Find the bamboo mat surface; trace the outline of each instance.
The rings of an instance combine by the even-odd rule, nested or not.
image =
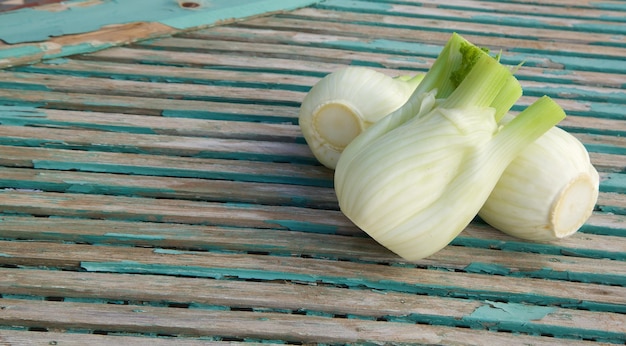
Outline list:
[[[626,344],[626,3],[621,1],[561,0],[537,1],[327,0],[302,8],[121,45],[93,52],[0,69],[0,345],[204,345],[208,344],[369,345],[433,344],[448,345],[585,345]],[[517,112],[545,93],[555,99],[569,114],[560,126],[584,142],[601,177],[600,194],[594,214],[577,234],[556,243],[533,243],[509,237],[476,220],[445,249],[423,260],[408,263],[379,245],[354,226],[338,209],[330,171],[316,162],[297,126],[298,107],[309,88],[325,75],[346,65],[367,66],[391,75],[421,73],[428,69],[453,31],[474,43],[502,53],[502,62],[510,66],[524,63],[517,73],[525,93],[513,110]]]

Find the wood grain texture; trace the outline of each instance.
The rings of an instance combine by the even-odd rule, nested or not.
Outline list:
[[[306,7],[182,32],[146,23],[107,27],[99,32],[54,38],[35,55],[19,53],[0,61],[0,222],[0,345],[172,345],[286,345],[402,345],[425,344],[468,345],[613,345],[626,343],[626,122],[624,5],[621,1],[535,0],[497,1],[455,0],[444,3],[432,0],[329,0]],[[513,238],[476,219],[442,251],[420,261],[406,262],[365,235],[340,212],[333,188],[333,172],[316,163],[298,127],[299,105],[310,88],[326,74],[348,65],[369,67],[392,76],[425,73],[453,31],[503,54],[500,61],[514,67],[525,93],[511,112],[515,114],[545,94],[555,99],[569,115],[559,126],[582,141],[600,175],[600,195],[593,214],[578,233],[558,242],[536,243]]]

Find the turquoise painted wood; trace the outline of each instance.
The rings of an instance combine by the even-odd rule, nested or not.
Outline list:
[[[225,22],[233,21],[268,13],[295,9],[316,3],[316,0],[239,0],[235,1],[221,0],[137,0],[122,2],[111,0],[71,0],[37,7],[29,7],[0,13],[0,41],[9,44],[4,46],[0,43],[0,66],[6,66],[45,59],[59,58],[70,55],[95,51],[144,37],[150,34],[157,36],[169,34],[177,30],[188,30],[192,28],[205,27]],[[138,24],[137,30],[139,34],[129,33],[126,39],[124,33],[117,33],[121,41],[116,40],[114,26]],[[48,39],[72,35],[83,35],[87,36],[74,40],[56,42]],[[105,34],[89,36],[95,32],[113,30],[114,34],[112,38]],[[144,23],[156,24],[156,27],[141,28]]]
[[[0,344],[73,344],[109,345],[302,344],[617,345],[626,343],[626,119],[625,106],[626,8],[621,1],[503,1],[367,0],[202,2],[200,8],[174,1],[88,1],[71,1],[61,14],[35,8],[0,15],[0,59],[9,59],[0,75]],[[583,142],[601,176],[600,195],[593,215],[577,234],[556,243],[533,243],[506,236],[477,219],[440,253],[416,262],[405,262],[367,237],[340,212],[333,189],[333,173],[315,162],[297,125],[298,107],[308,89],[326,74],[347,65],[365,66],[393,75],[425,72],[454,30],[477,44],[500,50],[504,64],[524,63],[517,73],[525,92],[514,112],[546,94],[554,98],[569,114],[560,126]],[[102,33],[113,18],[119,24],[149,21],[168,30],[147,29],[131,40],[119,41]],[[18,32],[9,23],[27,18],[37,23]],[[42,55],[42,46],[67,44],[67,48]],[[113,36],[137,31],[134,25],[121,27]],[[107,37],[102,45],[86,38]],[[57,31],[46,30],[48,23],[58,23]]]
[[[45,7],[27,8],[8,12],[0,13],[0,40],[10,44],[41,41],[45,41],[50,37],[84,33],[98,30],[107,25],[122,24],[140,22],[157,22],[181,30],[210,25],[229,19],[239,19],[274,11],[289,10],[313,4],[316,1],[306,0],[294,0],[290,1],[274,0],[241,0],[235,1],[213,0],[184,1],[158,0],[136,0],[122,3],[115,1],[74,0],[65,2],[59,6],[51,6],[48,11]]]

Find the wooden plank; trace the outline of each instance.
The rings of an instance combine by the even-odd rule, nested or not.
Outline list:
[[[100,95],[96,98],[92,95],[71,93],[47,92],[27,90],[16,90],[2,89],[0,93],[0,99],[13,100],[23,102],[43,103],[52,108],[57,104],[62,103],[60,107],[72,109],[77,105],[81,105],[81,110],[88,109],[99,111],[127,112],[136,113],[146,110],[154,110],[151,114],[155,114],[159,109],[174,112],[179,109],[190,110],[202,110],[206,111],[206,117],[211,118],[211,111],[205,110],[220,109],[220,104],[210,101],[182,100],[141,99],[128,96]],[[557,98],[559,103],[568,114],[607,118],[622,119],[624,115],[622,109],[605,102],[595,102],[561,99]],[[107,58],[113,58],[114,55],[123,54],[123,61],[127,61],[133,57],[144,60],[157,58],[162,59],[169,59],[184,60],[195,59],[200,60],[200,56],[207,56],[206,54],[194,53],[175,53],[154,51],[150,53],[140,50],[121,48],[115,48],[98,53],[101,59],[106,52]],[[271,108],[276,111],[276,105],[271,103],[267,105],[256,105],[236,104],[239,113],[245,112],[255,114],[266,115]],[[538,97],[521,97],[516,107],[525,107],[535,101]],[[286,104],[292,108],[292,117],[297,117],[298,103],[301,99],[294,99],[292,103]],[[259,120],[269,118],[259,116]],[[271,59],[266,60],[287,60],[285,59]],[[233,121],[242,119],[234,117]],[[261,60],[249,58],[253,61]],[[269,116],[276,116],[276,112]],[[124,105],[123,110],[119,105]],[[285,107],[282,112],[289,108]]]
[[[24,43],[9,45],[0,44],[0,68],[4,68],[37,62],[43,59],[57,58],[71,54],[90,52],[147,38],[154,37],[158,37],[173,33],[171,28],[159,23],[130,23],[128,24],[116,25],[94,32],[72,35],[68,35],[52,38],[48,41],[41,43]]]
[[[159,223],[147,223],[137,224],[119,221],[49,219],[17,217],[2,217],[3,238],[116,245],[121,244],[136,246],[221,251],[232,251],[336,259],[347,261],[394,265],[406,262],[367,237],[350,237],[307,232],[261,231],[251,228],[186,225],[180,224],[175,226]],[[448,246],[431,257],[409,263],[422,268],[435,268],[453,271],[489,274],[495,273],[515,277],[529,277],[590,282],[605,284],[626,285],[624,268],[620,260],[626,260],[625,239],[617,237],[580,234],[569,239],[567,243],[542,244],[536,248],[544,253],[533,253],[533,243],[526,243],[507,237],[500,237],[492,230],[480,230],[480,226],[472,225],[459,236],[467,245],[462,253],[456,246]],[[510,242],[508,250],[485,248],[472,248],[472,243],[494,241],[499,238],[500,243]],[[513,245],[517,241],[520,249],[515,250]],[[598,243],[587,247],[590,242]]]
[[[431,8],[437,8],[448,9],[452,8],[470,11],[483,12],[498,14],[507,14],[528,15],[541,17],[553,10],[554,4],[546,4],[546,2],[527,4],[518,1],[514,2],[471,1],[465,0],[453,0],[443,4],[435,0],[406,0],[404,3]],[[571,3],[571,6],[564,6],[559,9],[559,15],[566,17],[573,17],[589,19],[597,19],[609,21],[618,21],[619,19],[614,11],[604,10],[593,7],[593,3],[588,3],[585,9],[581,2]]]
[[[602,258],[602,255],[583,254],[585,250],[610,251],[621,253],[624,248],[621,243],[626,235],[623,230],[623,219],[622,215],[595,212],[587,221],[580,231],[569,237],[552,242],[544,243],[537,243],[516,239],[481,223],[475,222],[465,229],[453,243],[462,246],[470,246],[511,251],[542,253],[555,255],[575,256],[579,255],[591,258]],[[610,237],[602,237],[607,235]]]
[[[563,29],[609,32],[616,33],[623,33],[624,27],[620,25],[621,17],[613,16],[614,12],[607,10],[606,20],[596,17],[579,17],[568,15],[561,15],[561,12],[556,15],[544,16],[537,16],[535,12],[521,14],[510,11],[489,12],[468,10],[468,8],[460,8],[453,6],[442,5],[438,7],[434,6],[417,6],[404,3],[400,4],[384,5],[362,1],[328,0],[315,6],[343,11],[372,12],[376,13],[387,12],[395,12],[407,16],[421,16],[425,18],[438,17],[442,16],[459,21],[490,24],[496,23],[508,27],[516,27],[522,30],[528,27],[543,27]],[[560,12],[566,10],[559,8]],[[506,32],[506,30],[497,30],[499,31]]]
[[[187,100],[167,100],[155,98],[149,99],[135,97],[110,95],[105,94],[99,95],[77,93],[36,91],[30,90],[0,89],[0,100],[7,105],[13,105],[30,107],[34,106],[72,110],[138,114],[171,117],[185,117],[205,119],[240,121],[255,121],[285,123],[295,123],[299,109],[294,106],[277,105],[249,104],[207,101]]]
[[[26,169],[18,169],[2,167],[0,171],[0,188],[43,190],[53,192],[65,192],[142,197],[238,203],[249,203],[269,205],[281,205],[325,209],[339,209],[333,188],[315,187],[290,184],[269,184],[261,182],[255,182],[190,178],[182,178],[167,176],[125,175],[104,173]]]
[[[624,131],[626,131],[624,127],[624,121],[612,119],[606,119],[589,117],[572,115],[568,115],[557,125],[574,135],[577,136],[581,133],[600,134],[606,134],[616,136],[620,135]]]
[[[241,54],[251,54],[255,56],[280,57],[292,56],[301,58],[301,51],[295,46],[280,44],[265,44],[257,42],[241,42],[200,39],[189,39],[168,38],[151,41],[140,46],[155,47],[169,49],[178,49],[191,50],[197,52],[237,52]],[[624,98],[624,93],[619,89],[590,86],[577,86],[565,85],[545,81],[539,82],[522,79],[521,83],[526,95],[537,96],[548,94],[557,98],[589,100],[599,102],[619,101]],[[319,56],[324,56],[328,58],[335,57],[337,54],[329,55],[338,51],[328,51],[328,49],[312,48],[306,52],[320,50]],[[520,78],[525,78],[524,68],[517,72]],[[351,63],[357,57],[351,54],[347,63]],[[382,70],[382,72],[392,75],[399,72]],[[395,68],[405,68],[410,67],[400,65]],[[406,70],[403,74],[409,74]]]
[[[0,160],[0,164],[10,167],[16,167],[61,170],[78,170],[88,172],[121,173],[139,175],[179,177],[184,178],[205,178],[233,180],[253,182],[263,182],[332,187],[332,171],[322,167],[308,165],[232,160],[209,159],[188,157],[164,156],[99,151],[94,158],[96,152],[61,149],[50,149],[30,147],[6,146],[0,146],[4,153]],[[591,153],[591,162],[602,172],[624,172],[626,165],[626,155],[601,154]],[[602,204],[609,204],[610,198]],[[601,202],[605,196],[601,196]]]
[[[36,9],[24,9],[3,14],[3,24],[0,28],[0,36],[3,41],[11,43],[46,41],[51,37],[90,32],[95,32],[104,27],[121,24],[148,22],[155,22],[180,31],[197,27],[213,25],[219,22],[227,23],[246,18],[312,5],[316,2],[312,0],[295,0],[288,3],[281,1],[272,1],[233,3],[227,2],[208,5],[202,2],[193,3],[147,0],[138,0],[131,3],[122,4],[97,1],[71,1],[41,6]],[[29,27],[23,28],[18,32],[7,30],[15,25],[19,24],[27,18],[31,19]]]
[[[325,33],[305,32],[296,28],[278,28],[274,29],[258,27],[225,26],[205,30],[201,30],[177,35],[177,37],[222,40],[237,42],[279,43],[306,47],[307,54],[317,58],[323,55],[326,62],[333,57],[339,59],[343,56],[355,56],[353,64],[361,60],[367,61],[369,65],[375,67],[379,65],[389,69],[397,69],[403,66],[423,72],[429,68],[428,59],[434,59],[442,46],[445,42],[423,43],[414,39],[394,42],[392,37],[387,45],[381,45],[376,48],[375,41],[361,38],[355,34],[340,32]],[[523,69],[517,71],[516,75],[525,76],[547,80],[546,78],[572,81],[577,84],[587,84],[600,85],[619,88],[622,83],[618,75],[601,71],[584,71],[573,69],[563,70],[563,66],[552,65],[536,66],[525,64]],[[372,56],[378,56],[378,58],[370,61]],[[416,59],[410,57],[421,57]],[[518,60],[515,64],[522,62]]]
[[[303,98],[305,93],[296,91],[258,88],[201,85],[181,83],[162,83],[150,81],[150,89],[145,89],[148,83],[107,78],[91,78],[44,74],[0,72],[0,82],[5,81],[13,83],[19,88],[22,84],[27,88],[37,85],[52,91],[63,92],[72,92],[78,89],[87,94],[112,93],[116,95],[155,98],[201,100],[213,101],[220,98],[222,102],[243,102],[252,103],[287,102]]]
[[[0,243],[0,264],[58,268],[96,272],[111,272],[135,274],[151,274],[215,278],[232,278],[258,280],[287,280],[384,290],[463,298],[506,301],[516,303],[547,305],[620,313],[626,312],[626,287],[582,283],[565,281],[478,274],[474,273],[455,273],[453,280],[447,272],[411,267],[376,265],[331,260],[246,254],[225,254],[221,253],[67,244],[57,244],[33,242],[4,242]]]
[[[423,29],[416,27],[408,29],[376,25],[374,20],[371,25],[353,24],[349,22],[317,21],[296,18],[262,17],[240,24],[249,28],[253,27],[292,30],[306,22],[307,30],[316,33],[354,33],[361,37],[375,37],[379,40],[386,39],[435,44],[446,41],[453,30],[447,32]],[[566,54],[586,56],[609,60],[618,58],[624,54],[624,48],[607,46],[602,46],[602,51],[607,51],[606,55],[598,54],[597,49],[589,45],[589,42],[582,43],[572,42],[557,42],[542,40],[506,37],[478,35],[468,31],[462,35],[473,43],[482,46],[487,46],[492,50],[503,50],[503,58],[507,55],[513,57],[528,52],[549,57],[554,63],[558,63],[558,57]],[[395,11],[401,11],[403,16],[410,13],[422,16],[433,10],[426,7],[394,5]],[[603,27],[606,27],[606,32],[612,32],[608,29],[614,24],[615,30],[614,34],[623,34],[623,29],[619,24],[603,23]],[[456,11],[444,10],[449,16],[452,12],[469,20],[467,11]],[[492,32],[506,32],[508,25],[492,26]],[[342,5],[359,6],[358,2],[339,1]],[[564,25],[564,23],[548,24],[549,25],[563,25],[565,30],[570,29],[571,25]],[[332,4],[327,1],[320,5],[332,8]],[[519,21],[523,21],[529,18],[513,17]],[[500,19],[505,16],[499,15],[493,17]],[[572,26],[581,25],[584,23],[576,23]],[[600,25],[597,22],[589,25]],[[482,20],[474,22],[482,24]],[[378,7],[372,11],[378,12]],[[615,69],[621,69],[616,64]]]
[[[599,153],[595,153],[591,152],[590,155],[591,163],[595,166],[597,170],[605,172],[609,172],[622,173],[626,172],[626,156],[622,155],[616,155]]]
[[[164,1],[155,7],[152,0],[120,4],[115,2],[87,1],[66,2],[38,7],[37,10],[26,9],[4,13],[0,30],[0,38],[11,45],[0,44],[0,68],[35,62],[41,60],[94,51],[147,38],[173,34],[180,31],[198,27],[204,27],[218,23],[224,24],[251,17],[293,9],[313,4],[315,0],[300,0],[287,3],[280,0],[269,0],[258,2],[254,5],[224,2],[207,6],[201,1],[191,3]],[[12,30],[27,21],[28,26],[18,31]]]
[[[330,233],[355,233],[355,228],[340,211],[324,210],[285,206],[272,206],[159,199],[145,199],[130,197],[61,193],[39,193],[33,194],[10,191],[0,191],[0,209],[7,213],[19,213],[42,216],[75,216],[102,219],[110,219],[144,221],[154,221],[170,223],[186,223],[191,224],[282,229],[297,230],[317,229]]]
[[[63,298],[63,301],[82,300],[125,302],[129,304],[221,307],[233,310],[280,311],[310,315],[323,314],[330,316],[352,316],[364,319],[399,319],[404,318],[419,322],[432,320],[434,315],[442,321],[434,324],[448,324],[483,329],[479,322],[471,320],[474,313],[489,306],[489,302],[415,295],[392,292],[305,285],[187,278],[176,278],[148,275],[124,275],[124,280],[119,280],[118,274],[64,272],[32,270],[27,273],[10,269],[0,269],[7,281],[0,283],[0,290],[7,295],[14,294]],[[551,308],[543,317],[524,322],[530,325],[527,330],[570,330],[570,337],[589,336],[593,334],[600,336],[614,335],[624,331],[624,316],[610,313],[603,314],[598,318],[596,313],[590,311],[555,308]],[[343,302],[328,306],[327,301]],[[565,337],[567,332],[556,336]]]
[[[329,0],[304,9],[150,40],[25,67],[6,69],[0,75],[0,268],[0,342],[74,342],[74,334],[94,343],[201,343],[321,343],[554,344],[623,344],[626,340],[626,218],[626,122],[622,58],[626,52],[623,3],[613,1],[535,0],[503,1],[359,1]],[[578,234],[557,242],[537,243],[514,239],[475,219],[449,246],[429,258],[406,263],[358,230],[339,210],[332,188],[332,172],[318,165],[307,149],[297,125],[298,107],[306,91],[325,74],[348,65],[367,66],[393,75],[425,72],[453,30],[492,48],[503,47],[503,63],[511,65],[526,61],[517,73],[526,93],[511,112],[516,113],[545,93],[556,99],[570,115],[561,125],[585,144],[602,180],[597,208]],[[48,58],[84,51],[85,45],[53,46]]]
[[[86,130],[76,130],[5,126],[0,125],[0,145],[19,145],[39,147],[47,147],[63,149],[76,149],[100,151],[109,151],[185,157],[238,159],[243,160],[277,162],[317,163],[310,150],[306,144],[290,143],[268,141],[201,137],[142,134],[129,134]]]
[[[258,69],[275,72],[275,71],[305,74],[318,74],[333,71],[345,65],[312,61],[305,64],[297,60],[282,58],[252,58],[245,56],[235,54],[231,55],[211,55],[189,52],[179,52],[146,50],[134,48],[119,47],[117,48],[112,48],[84,56],[88,58],[94,57],[98,59],[104,59],[117,62],[128,62],[143,61],[147,63],[159,61],[159,62],[173,65],[210,68],[223,67],[229,67],[253,69]],[[147,51],[151,53],[140,58],[142,52],[144,55]]]
[[[280,163],[253,161],[212,159],[105,152],[95,152],[75,150],[49,149],[32,147],[0,146],[3,151],[3,155],[0,159],[0,164],[10,167],[29,167],[39,169],[66,170],[74,170],[90,172],[117,173],[156,176],[167,176],[224,180],[229,180],[306,185],[328,187],[332,187],[332,172],[325,167],[291,163]]]
[[[375,12],[365,12],[336,11],[331,7],[327,9],[310,7],[291,12],[283,17],[290,17],[321,21],[334,21],[366,23],[377,23],[391,27],[410,27],[414,30],[453,31],[463,34],[470,33],[479,33],[486,36],[492,36],[496,33],[504,32],[500,36],[514,37],[518,38],[523,37],[550,41],[584,43],[597,45],[601,42],[618,45],[619,39],[606,33],[581,31],[576,32],[563,28],[548,28],[537,25],[524,28],[523,32],[507,32],[501,24],[470,21],[459,21],[457,17],[448,9],[440,8],[455,6],[448,3],[442,6],[432,6],[432,3],[425,3],[416,10],[407,6],[395,6],[388,9]],[[590,9],[552,7],[548,9],[544,8],[542,10],[558,11],[563,10],[574,10],[581,14],[588,13]],[[472,1],[465,3],[475,5],[500,6],[495,2],[482,2]],[[501,13],[481,13],[482,15],[501,16]],[[512,4],[506,4],[507,9]],[[471,12],[465,10],[466,14]]]
[[[41,346],[52,345],[75,346],[82,346],[86,345],[95,346],[126,345],[124,346],[162,346],[174,344],[184,346],[201,346],[228,345],[238,346],[240,345],[251,346],[280,345],[273,343],[266,342],[260,343],[253,342],[221,341],[213,341],[180,337],[169,337],[165,336],[151,337],[147,337],[123,335],[105,335],[81,333],[78,332],[68,333],[49,331],[44,332],[38,331],[10,330],[0,330],[0,345],[19,346]]]
[[[602,193],[602,197],[606,202],[607,205],[611,205],[613,207],[600,207],[600,210],[607,212],[616,212],[623,215],[626,208],[626,201],[624,198],[624,194],[620,193],[610,192],[608,193]]]
[[[81,194],[75,193],[30,193],[6,190],[0,192],[3,199],[0,205],[6,213],[14,213],[47,216],[53,215],[102,219],[108,218],[195,224],[208,224],[221,226],[283,229],[354,235],[362,233],[337,210],[309,209],[300,207],[236,204],[202,201],[179,200]],[[604,193],[615,198],[600,206],[604,211],[622,210],[626,208],[622,199],[616,194]]]
[[[186,136],[179,134],[172,135],[164,134],[147,134],[135,133],[130,136],[125,133],[113,133],[94,130],[76,129],[66,129],[39,127],[26,127],[4,126],[0,125],[0,145],[14,145],[48,147],[63,149],[80,148],[84,150],[108,151],[165,155],[174,155],[185,157],[223,158],[304,163],[317,163],[310,150],[306,144],[275,141],[271,138],[264,140],[260,138],[245,139],[238,135],[230,136],[226,133],[227,128],[223,129],[221,138],[201,136]],[[612,154],[625,154],[626,140],[622,137],[610,136],[594,134],[590,135],[575,133],[573,135],[583,142],[591,152],[606,152]],[[9,118],[8,123],[12,122]]]
[[[279,142],[304,142],[298,126],[293,124],[271,123],[184,118],[176,118],[174,122],[172,118],[146,115],[62,110],[13,106],[0,107],[3,113],[0,118],[0,122],[7,125],[82,130],[96,130],[100,131],[178,136],[255,140]]]
[[[454,343],[460,345],[470,345],[486,340],[498,343],[511,339],[509,335],[484,331],[394,322],[382,322],[343,318],[344,319],[265,312],[230,311],[187,309],[173,309],[144,306],[140,307],[81,303],[53,302],[4,299],[0,301],[4,312],[0,317],[4,322],[31,325],[47,325],[54,328],[68,327],[86,329],[99,329],[105,325],[107,331],[118,332],[160,333],[187,336],[220,336],[240,339],[283,340],[294,342],[316,342],[333,343],[340,342],[363,343],[371,342],[438,343]],[[554,339],[519,335],[516,340],[522,343],[543,344],[548,346]],[[45,316],[55,316],[55,320],[51,321]],[[571,340],[572,344],[576,344],[577,340]]]
[[[334,192],[331,187],[310,186],[291,184],[268,184],[245,181],[215,180],[153,175],[124,175],[93,172],[83,172],[13,168],[2,167],[0,171],[0,187],[7,189],[25,189],[58,192],[81,193],[143,197],[195,200],[238,203],[253,203],[271,205],[281,205],[339,210]],[[604,193],[600,196],[599,205],[609,205]],[[609,190],[603,182],[601,190]],[[618,222],[612,228],[621,227]],[[611,178],[602,173],[602,177]]]
[[[82,130],[86,129],[113,132],[172,135],[217,138],[243,139],[248,140],[252,139],[279,142],[304,142],[299,127],[294,124],[268,123],[203,119],[177,118],[175,123],[171,118],[131,114],[58,110],[52,109],[14,106],[2,106],[0,109],[3,113],[0,122],[7,125]],[[625,122],[613,119],[603,119],[569,115],[558,126],[569,132],[584,143],[590,143],[620,147],[624,146],[622,134],[626,134],[626,127]]]
[[[568,7],[591,8],[613,8],[618,9],[623,7],[621,2],[619,0],[607,1],[598,2],[593,0],[550,0],[546,1],[534,0],[515,0],[513,1],[509,0],[508,2],[522,3],[527,4],[538,4],[556,7]]]

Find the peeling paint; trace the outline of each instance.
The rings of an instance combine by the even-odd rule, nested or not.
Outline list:
[[[333,226],[327,225],[313,224],[308,222],[304,222],[292,220],[265,220],[266,223],[280,225],[278,226],[286,228],[291,231],[298,231],[315,233],[326,234],[337,234],[337,228]]]
[[[158,235],[140,234],[134,234],[114,233],[105,233],[104,236],[107,237],[111,237],[128,239],[128,238],[132,239],[147,240],[165,240],[166,238],[162,236]]]
[[[516,303],[492,302],[487,300],[487,304],[480,306],[469,315],[463,318],[485,321],[494,321],[499,322],[503,321],[522,322],[526,321],[527,322],[540,320],[556,310],[554,307],[530,305]]]
[[[0,39],[10,44],[44,41],[52,37],[96,31],[105,26],[115,24],[123,24],[139,22],[158,22],[177,29],[185,29],[213,24],[226,20],[239,19],[255,15],[281,10],[289,10],[314,4],[316,0],[290,0],[289,2],[281,0],[240,0],[236,1],[224,0],[211,0],[204,6],[199,6],[192,9],[180,5],[177,1],[167,0],[136,0],[134,1],[99,1],[88,6],[78,6],[82,1],[69,1],[62,7],[56,6],[53,11],[29,8],[4,13],[0,14]]]

